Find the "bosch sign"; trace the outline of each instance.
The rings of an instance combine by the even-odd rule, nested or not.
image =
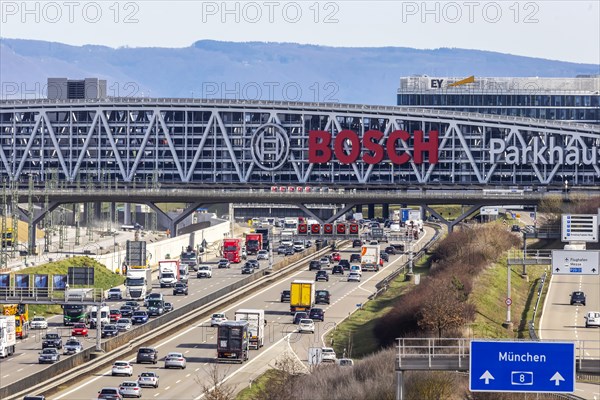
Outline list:
[[[309,162],[318,164],[330,162],[334,155],[339,162],[345,164],[351,164],[360,159],[368,164],[377,164],[382,162],[387,154],[387,159],[394,164],[401,165],[411,161],[411,155],[406,151],[411,149],[406,145],[411,138],[410,134],[403,130],[396,130],[391,132],[384,141],[384,133],[376,130],[369,130],[365,132],[362,141],[357,133],[351,130],[343,130],[338,133],[333,140],[333,149],[331,148],[332,140],[332,133],[325,131],[313,130],[309,132],[308,144]],[[426,153],[428,157],[428,162],[435,165],[438,161],[438,131],[430,131],[426,140],[423,131],[415,130],[412,139],[412,160],[417,164],[423,164]],[[402,146],[403,141],[406,147]]]

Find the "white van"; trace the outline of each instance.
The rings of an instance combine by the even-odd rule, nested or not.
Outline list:
[[[110,323],[110,310],[108,306],[104,305],[100,307],[100,322],[102,326],[103,326]],[[92,326],[96,326],[97,315],[98,313],[98,308],[97,306],[93,306],[90,315],[90,325]]]

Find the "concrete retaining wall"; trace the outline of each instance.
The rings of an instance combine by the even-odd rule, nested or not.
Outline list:
[[[225,235],[230,235],[230,225],[228,221],[218,220],[216,219],[211,222],[216,224],[204,229],[157,242],[147,242],[146,247],[148,252],[151,257],[149,261],[151,265],[157,265],[158,261],[166,259],[168,254],[172,258],[176,258],[180,255],[182,248],[189,246],[195,247],[206,240],[209,246],[213,243],[221,241]],[[95,260],[105,265],[113,271],[120,269],[122,261],[125,259],[125,250],[118,252],[101,255],[93,256]],[[123,249],[126,243],[121,243]]]

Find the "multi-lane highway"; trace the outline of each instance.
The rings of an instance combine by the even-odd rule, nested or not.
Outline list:
[[[316,332],[312,334],[297,334],[289,309],[289,303],[280,303],[280,291],[289,288],[290,281],[294,279],[314,279],[315,273],[306,268],[279,282],[256,292],[223,310],[230,319],[237,308],[263,308],[266,313],[267,325],[264,348],[257,351],[251,351],[250,360],[244,364],[219,365],[220,373],[227,376],[227,384],[236,387],[246,386],[251,378],[255,378],[273,360],[282,354],[286,350],[305,363],[307,359],[309,347],[319,347],[323,345],[324,334],[356,309],[358,304],[364,303],[369,295],[374,292],[375,283],[406,261],[407,255],[390,256],[390,260],[380,272],[363,272],[363,280],[359,283],[346,281],[346,276],[330,276],[329,282],[317,282],[317,289],[328,289],[331,294],[331,304],[322,306],[325,310],[325,322],[316,322]],[[155,365],[134,365],[134,379],[141,371],[156,371],[160,377],[160,387],[156,389],[143,389],[144,398],[162,398],[195,399],[202,397],[202,385],[210,385],[211,381],[208,377],[211,366],[215,365],[216,347],[216,328],[210,328],[208,319],[186,326],[174,326],[172,336],[153,344],[159,351],[159,363]],[[78,383],[76,387],[67,389],[56,394],[55,399],[85,399],[94,398],[102,387],[115,387],[129,378],[110,376],[110,370],[105,370]],[[165,354],[173,351],[183,353],[187,360],[187,370],[166,370],[162,367]],[[416,252],[434,233],[427,229],[426,234],[415,248]],[[352,249],[342,250],[342,257],[348,259]],[[135,356],[133,353],[129,360],[133,361]]]
[[[63,338],[63,343],[70,336],[71,326],[64,327],[62,314],[49,318],[49,328],[45,330],[31,330],[28,338],[18,341],[16,352],[13,356],[1,361],[0,378],[0,386],[5,387],[16,381],[46,368],[52,368],[47,364],[38,364],[38,353],[41,349],[43,336],[48,332],[59,332]],[[190,274],[188,296],[172,296],[172,288],[159,288],[157,273],[153,274],[155,280],[153,290],[164,294],[167,300],[173,303],[175,309],[205,296],[246,276],[241,274],[240,268],[242,264],[232,264],[231,269],[217,269],[216,264],[213,264],[213,277],[209,279],[197,279],[195,273]],[[89,338],[79,338],[85,349],[96,345],[96,329],[90,329]],[[125,302],[110,301],[106,303],[112,308],[118,309]],[[268,268],[268,261],[262,260],[260,264],[260,269]],[[278,262],[282,257],[274,255],[274,263]],[[217,259],[211,258],[206,263],[214,263]],[[61,357],[70,357],[61,353]]]
[[[575,341],[578,347],[584,346],[583,350],[578,350],[578,354],[596,360],[600,364],[600,330],[596,328],[586,328],[584,317],[587,311],[600,311],[600,277],[596,275],[553,275],[550,280],[549,290],[545,301],[539,326],[539,337],[544,340]],[[600,399],[600,385],[577,383],[575,394],[587,399]],[[583,291],[586,295],[586,305],[570,305],[570,296],[573,291]]]

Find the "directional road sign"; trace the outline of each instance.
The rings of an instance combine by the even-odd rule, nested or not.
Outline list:
[[[600,251],[596,250],[552,250],[552,273],[555,275],[599,275],[600,263]]]
[[[470,351],[470,371],[469,382],[471,391],[505,392],[545,392],[568,393],[574,392],[575,376],[575,343],[555,342],[538,342],[524,341],[520,342],[500,341],[480,341],[472,340]]]
[[[562,241],[565,242],[575,241],[594,242],[598,242],[598,215],[590,214],[580,214],[576,215],[572,214],[562,214]]]

